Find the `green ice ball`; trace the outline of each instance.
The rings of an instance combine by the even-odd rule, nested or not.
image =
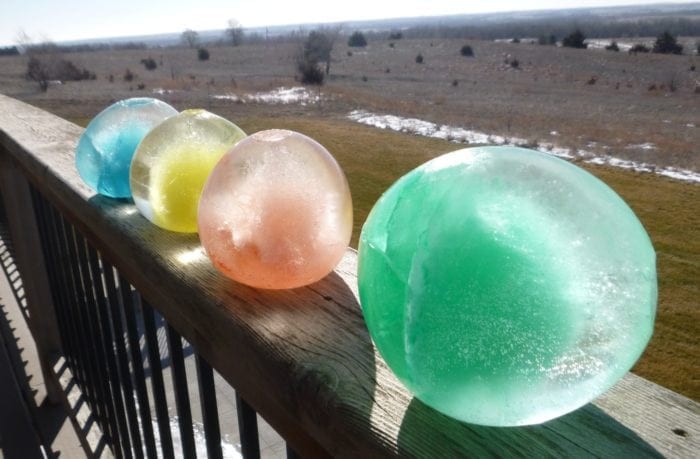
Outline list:
[[[490,426],[514,426],[540,423],[569,412],[593,400],[623,377],[640,356],[652,333],[657,297],[655,254],[647,233],[632,211],[616,193],[594,176],[567,162],[536,151],[511,147],[485,147],[460,150],[431,160],[398,180],[379,200],[368,217],[360,236],[358,277],[362,310],[371,335],[388,366],[415,396],[438,411],[462,421]]]

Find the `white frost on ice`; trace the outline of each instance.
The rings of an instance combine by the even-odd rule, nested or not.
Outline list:
[[[225,94],[212,95],[211,97],[215,99],[226,100],[231,100],[235,102],[251,103],[278,104],[298,104],[304,106],[308,104],[314,104],[321,101],[321,94],[312,92],[303,87],[292,87],[290,88],[281,87],[265,92],[248,93],[240,95],[231,93]]]
[[[364,110],[353,110],[346,116],[351,120],[367,125],[379,128],[428,137],[437,138],[463,144],[527,146],[527,141],[521,138],[513,137],[505,137],[448,125],[441,125],[427,121],[414,118],[405,118],[393,115],[384,115],[372,113]],[[545,142],[538,145],[540,151],[565,159],[580,159],[587,163],[617,167],[642,172],[653,173],[679,180],[700,183],[700,173],[695,171],[670,167],[661,167],[646,163],[623,159],[608,155],[600,155],[593,151],[579,149],[573,152],[572,149]],[[627,149],[653,150],[657,148],[654,144],[648,142],[636,145],[628,145]],[[593,147],[598,145],[591,141],[588,146]],[[610,149],[603,145],[604,150]]]

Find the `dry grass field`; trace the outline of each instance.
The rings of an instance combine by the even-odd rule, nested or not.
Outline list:
[[[303,107],[294,104],[274,106],[274,113],[343,117],[356,108],[466,127],[484,132],[525,138],[533,145],[551,141],[567,148],[589,150],[635,160],[700,170],[700,155],[696,154],[700,138],[700,95],[694,92],[700,77],[700,56],[614,53],[602,50],[580,50],[537,45],[470,41],[475,57],[469,58],[459,55],[463,40],[371,40],[366,48],[349,48],[340,38],[334,49],[330,77],[320,90],[321,102]],[[24,79],[27,57],[0,57],[0,91],[71,117],[92,116],[112,100],[140,95],[156,95],[178,107],[202,106],[231,115],[233,119],[272,110],[266,105],[212,99],[211,95],[243,94],[299,85],[294,79],[298,43],[262,43],[235,47],[209,47],[211,59],[199,62],[195,49],[175,48],[69,53],[62,57],[96,74],[95,81],[67,82],[40,94],[37,84]],[[154,71],[146,70],[140,61],[151,56],[159,65]],[[127,68],[137,75],[130,83],[122,79]],[[414,61],[419,53],[425,58],[422,65]],[[504,61],[518,59],[517,69]]]
[[[291,43],[257,44],[238,47],[209,47],[210,61],[197,61],[196,50],[180,48],[76,53],[62,57],[97,74],[97,80],[51,85],[45,94],[23,78],[27,57],[0,57],[0,91],[51,111],[82,125],[112,101],[133,96],[156,96],[179,108],[202,107],[233,120],[249,133],[272,127],[298,130],[320,141],[336,156],[349,178],[355,210],[354,246],[368,211],[383,191],[401,175],[433,156],[460,148],[455,143],[377,129],[348,121],[347,114],[354,109],[411,117],[506,136],[526,138],[532,146],[551,143],[576,151],[580,149],[662,166],[676,166],[700,172],[700,95],[694,91],[700,76],[700,56],[632,55],[595,50],[577,50],[534,45],[472,41],[474,59],[459,55],[463,40],[400,40],[393,42],[378,40],[361,50],[336,43],[328,83],[309,92],[320,99],[286,104],[257,101],[245,96],[300,84],[294,80],[294,61],[299,45]],[[655,335],[634,372],[700,401],[700,185],[642,173],[580,163],[620,193],[639,216],[651,236],[657,252],[660,294]],[[152,56],[159,65],[154,71],[147,71],[139,61]],[[131,83],[122,79],[127,68],[138,75]],[[414,61],[419,52],[425,58],[422,65]],[[517,69],[504,61],[518,59]]]

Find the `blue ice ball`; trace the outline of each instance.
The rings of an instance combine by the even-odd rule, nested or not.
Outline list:
[[[168,118],[178,114],[177,110],[168,104],[153,98],[131,98],[114,103],[101,112],[90,122],[80,138],[76,150],[76,164],[79,174],[86,184],[100,194],[110,197],[119,198],[131,197],[129,182],[129,170],[131,161],[135,151],[140,142],[153,127]]]

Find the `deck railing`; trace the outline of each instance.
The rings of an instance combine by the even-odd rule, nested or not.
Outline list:
[[[58,401],[65,395],[51,365],[62,356],[78,384],[106,440],[109,451],[118,457],[194,457],[196,448],[192,424],[192,408],[201,409],[208,457],[222,457],[219,408],[212,367],[235,389],[243,457],[259,457],[256,411],[287,441],[287,455],[361,457],[393,456],[428,457],[495,456],[696,456],[700,450],[700,404],[631,374],[601,398],[573,413],[542,425],[520,428],[490,428],[459,423],[423,405],[401,386],[375,350],[361,316],[356,287],[356,253],[349,248],[335,272],[313,286],[287,291],[259,291],[227,280],[212,268],[195,236],[162,231],[140,216],[131,202],[100,197],[83,185],[74,167],[74,148],[82,130],[69,121],[0,94],[0,187],[29,309],[29,325],[36,342],[51,400]],[[167,400],[162,365],[168,365],[173,385],[177,430],[170,427],[173,400]],[[196,378],[187,378],[185,355],[194,352]],[[167,340],[167,351],[159,344],[159,331]],[[187,386],[195,379],[197,390]]]

